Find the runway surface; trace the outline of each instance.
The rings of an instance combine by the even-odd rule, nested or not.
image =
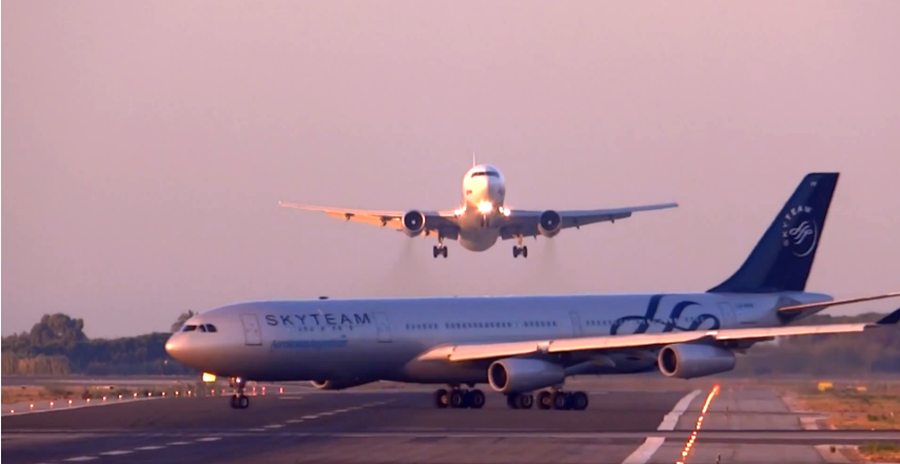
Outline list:
[[[305,390],[253,397],[248,410],[232,410],[226,397],[172,398],[40,413],[3,416],[2,428],[2,460],[7,464],[90,462],[109,464],[146,462],[159,463],[361,463],[630,463],[723,462],[827,462],[815,445],[851,444],[877,440],[900,441],[900,432],[801,431],[799,414],[791,412],[773,392],[760,389],[723,389],[713,396],[709,390],[629,391],[590,391],[591,405],[587,411],[510,410],[501,395],[488,393],[488,404],[481,410],[434,409],[429,391],[375,392],[317,392]],[[688,442],[691,450],[683,456]]]

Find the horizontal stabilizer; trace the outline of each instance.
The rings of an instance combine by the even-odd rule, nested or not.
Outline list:
[[[780,307],[778,312],[808,311],[806,310],[822,309],[833,306],[837,306],[891,298],[900,297],[900,292],[893,292],[885,294],[841,300],[837,300],[787,306]]]

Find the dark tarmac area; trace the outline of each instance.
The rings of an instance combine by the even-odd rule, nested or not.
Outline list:
[[[250,463],[552,463],[587,462],[640,464],[679,461],[685,444],[694,430],[709,391],[676,390],[647,392],[612,391],[591,393],[591,405],[587,411],[509,410],[502,395],[486,391],[488,402],[484,409],[436,409],[429,391],[377,392],[323,392],[311,391],[252,397],[249,410],[232,410],[227,397],[171,398],[30,414],[4,415],[2,423],[2,461],[7,464],[94,462],[100,464],[133,463]],[[726,462],[825,462],[813,446],[824,444],[854,444],[877,439],[900,441],[900,432],[850,432],[800,429],[798,416],[787,410],[776,396],[758,391],[721,392],[706,415],[706,427],[699,432],[693,447],[699,457],[703,449],[709,457],[726,455]],[[700,457],[686,461],[704,462]]]

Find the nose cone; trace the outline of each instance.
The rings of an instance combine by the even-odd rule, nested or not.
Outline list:
[[[173,358],[182,362],[185,349],[184,348],[185,342],[183,334],[179,333],[175,333],[168,339],[165,345],[165,349],[168,354]]]

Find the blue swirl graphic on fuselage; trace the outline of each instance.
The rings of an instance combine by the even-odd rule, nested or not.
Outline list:
[[[676,329],[684,331],[691,331],[696,330],[706,321],[712,321],[712,325],[708,330],[714,330],[719,329],[721,325],[719,318],[712,314],[705,313],[699,315],[686,327],[678,326],[677,322],[686,308],[693,306],[700,306],[698,302],[686,300],[681,301],[674,305],[674,306],[668,319],[659,321],[665,325],[661,332],[671,332]],[[664,294],[659,294],[651,296],[646,312],[644,316],[625,316],[616,320],[612,325],[610,331],[610,335],[617,335],[621,326],[626,322],[633,321],[639,322],[638,328],[635,330],[634,334],[646,333],[649,329],[651,322],[656,321],[656,316],[659,306]]]

